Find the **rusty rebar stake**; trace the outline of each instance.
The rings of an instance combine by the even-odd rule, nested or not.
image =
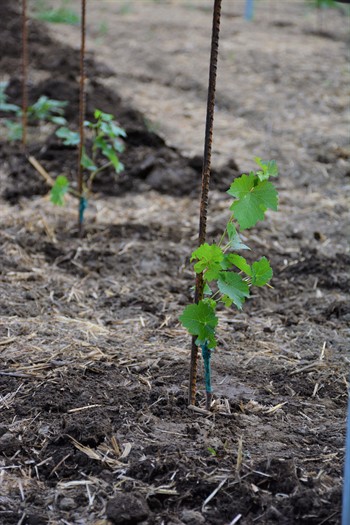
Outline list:
[[[213,130],[217,68],[221,9],[222,0],[214,0],[211,50],[209,72],[209,80],[207,104],[206,125],[205,131],[204,152],[202,175],[202,182],[200,206],[199,234],[198,241],[198,245],[204,244],[206,237],[207,213],[209,188],[211,165],[211,158]],[[189,393],[189,405],[194,405],[195,401],[198,358],[198,348],[195,343],[196,339],[195,335],[192,339]],[[196,275],[195,300],[197,304],[203,297],[203,287],[204,289],[203,273]]]
[[[84,127],[86,98],[85,89],[85,52],[86,30],[86,0],[81,0],[81,37],[80,60],[80,81],[79,104],[79,129],[80,139],[78,151],[78,168],[77,172],[78,176],[78,192],[80,196],[78,212],[78,229],[80,238],[83,234],[83,215],[81,211],[83,195],[83,171],[81,161],[84,144]]]
[[[27,83],[28,77],[28,29],[27,6],[27,0],[22,0],[22,145],[24,150],[26,149],[27,139],[27,119],[28,97],[28,87]]]

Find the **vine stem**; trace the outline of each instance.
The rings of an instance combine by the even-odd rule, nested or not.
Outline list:
[[[210,177],[214,114],[218,55],[221,7],[222,0],[214,0],[211,48],[209,72],[209,78],[206,121],[204,147],[204,152],[202,174],[202,182],[200,206],[199,233],[198,242],[199,246],[205,242],[206,236],[207,214]],[[195,405],[196,386],[198,362],[198,348],[195,342],[197,337],[193,336],[192,340],[190,370],[189,393],[189,405]],[[204,282],[202,273],[196,275],[195,298],[195,303],[198,303],[203,297]]]
[[[87,184],[89,192],[91,193],[92,192],[92,188],[93,182],[97,174],[98,174],[104,170],[112,165],[112,163],[111,161],[106,163],[99,168],[94,171],[91,175],[89,179]]]
[[[80,61],[80,82],[79,105],[79,129],[80,139],[78,151],[78,191],[81,201],[83,198],[83,169],[81,162],[84,144],[84,128],[86,95],[85,92],[85,51],[86,29],[86,0],[81,0],[81,38]],[[81,213],[79,211],[78,222],[78,229],[80,238],[83,234],[83,218]],[[80,204],[79,209],[80,211]]]
[[[218,244],[219,247],[221,247],[227,233],[228,229],[228,227],[233,220],[233,216],[232,214],[228,222],[222,235]]]
[[[28,97],[28,32],[27,4],[27,0],[22,0],[22,145],[24,150],[26,149],[27,139],[27,119]]]

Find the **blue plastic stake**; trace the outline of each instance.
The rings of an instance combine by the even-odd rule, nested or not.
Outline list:
[[[254,11],[254,0],[246,0],[245,7],[244,16],[245,20],[251,21],[253,19]]]
[[[208,411],[210,409],[212,393],[211,380],[211,368],[210,363],[211,355],[211,351],[208,347],[206,342],[205,344],[201,346],[202,351],[202,355],[204,363],[205,376],[206,396],[206,407]]]
[[[87,203],[88,203],[87,199],[83,196],[80,197],[79,206],[79,224],[82,225],[83,223],[84,217],[84,213],[87,207]]]
[[[343,490],[342,513],[342,525],[350,525],[350,390],[349,392],[348,403],[347,426],[346,442],[345,457],[344,480],[343,485]]]

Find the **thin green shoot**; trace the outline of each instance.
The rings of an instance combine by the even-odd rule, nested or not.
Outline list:
[[[124,143],[126,136],[125,130],[119,126],[112,115],[96,109],[94,113],[94,121],[85,121],[84,125],[90,133],[88,137],[91,143],[89,151],[84,147],[82,152],[81,163],[85,173],[83,187],[83,194],[78,197],[83,197],[87,200],[93,192],[93,184],[97,175],[109,168],[113,168],[115,173],[119,174],[125,169],[119,158],[119,154],[123,152],[125,148]],[[73,187],[72,189],[66,176],[61,176],[60,180],[57,179],[51,191],[51,201],[55,204],[61,206],[64,204],[64,198],[67,193],[74,193]],[[75,147],[79,145],[80,139],[79,132],[73,131],[64,125],[56,131],[56,135],[63,140],[63,144],[67,146]]]
[[[268,180],[279,175],[275,160],[266,162],[256,158],[259,169],[243,175],[233,181],[227,193],[234,198],[230,208],[230,216],[219,242],[210,244],[205,243],[194,250],[191,256],[191,260],[194,264],[194,269],[197,274],[202,273],[205,284],[204,298],[196,304],[192,304],[186,307],[179,319],[190,334],[197,337],[196,344],[201,347],[205,346],[212,351],[217,346],[216,329],[219,321],[216,311],[219,303],[223,303],[227,307],[234,305],[237,309],[242,309],[245,302],[250,295],[251,286],[262,287],[268,285],[273,275],[271,265],[266,257],[262,257],[258,260],[250,263],[242,255],[235,252],[250,250],[243,242],[238,229],[243,230],[253,227],[258,221],[264,219],[265,214],[268,209],[276,211],[278,206],[278,196],[275,186]]]

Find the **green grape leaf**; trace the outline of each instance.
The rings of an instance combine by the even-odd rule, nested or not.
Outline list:
[[[215,310],[217,305],[217,302],[213,299],[209,298],[205,298],[201,301],[205,304],[209,304],[208,305]]]
[[[2,103],[6,103],[7,99],[6,89],[8,86],[9,82],[7,81],[0,81],[0,106]]]
[[[124,170],[124,166],[120,161],[114,149],[111,145],[108,145],[102,152],[110,161],[112,164],[114,168],[116,173],[120,173]]]
[[[106,156],[107,156],[106,154],[110,146],[107,142],[102,136],[99,136],[95,138],[94,143],[94,148],[96,148],[100,149],[102,153]]]
[[[261,171],[257,171],[257,175],[261,181],[268,180],[270,176],[271,177],[277,177],[278,175],[278,169],[277,164],[275,160],[267,161],[268,162],[262,161],[260,157],[255,157],[255,161],[262,169]]]
[[[231,268],[232,266],[232,265],[229,258],[229,254],[225,254],[224,257],[223,261],[220,264],[222,270],[227,270]]]
[[[34,104],[28,107],[28,117],[37,120],[42,120],[49,119],[53,114],[60,115],[64,115],[64,108],[68,102],[51,99],[44,95],[42,95]]]
[[[226,229],[228,235],[229,241],[228,245],[231,249],[236,251],[239,250],[250,250],[250,248],[243,243],[233,223],[229,222]]]
[[[204,243],[192,253],[191,262],[196,259],[199,261],[194,265],[194,269],[196,273],[204,272],[204,278],[207,282],[218,278],[220,272],[222,268],[220,263],[224,260],[224,255],[222,249],[218,246],[214,244],[210,246],[208,243]]]
[[[9,112],[14,112],[18,114],[19,116],[21,113],[21,108],[18,106],[14,104],[8,103],[7,100],[8,97],[6,93],[6,87],[7,89],[9,83],[6,81],[2,82],[0,82],[0,111]]]
[[[225,261],[227,261],[227,267],[222,269],[227,269],[233,266],[237,267],[239,270],[243,271],[246,275],[251,276],[252,272],[251,266],[248,264],[245,258],[237,254],[229,254],[225,255]]]
[[[53,123],[57,125],[64,126],[67,122],[65,118],[61,116],[51,116],[49,120]]]
[[[80,134],[77,132],[73,132],[66,127],[61,127],[55,132],[56,136],[62,139],[63,139],[63,144],[69,146],[75,146],[79,144],[80,140]]]
[[[0,111],[9,112],[13,112],[17,113],[21,111],[20,107],[14,104],[12,104],[5,102],[1,102],[0,100]]]
[[[209,283],[205,283],[204,285],[203,292],[204,295],[211,295],[212,293],[212,291],[209,285],[207,284]]]
[[[123,153],[125,149],[125,147],[124,143],[117,139],[114,139],[113,142],[113,146],[115,150],[119,153]]]
[[[11,120],[5,119],[3,122],[5,125],[7,129],[7,137],[9,141],[18,141],[22,139],[22,124],[18,122],[15,122]]]
[[[259,220],[263,220],[265,212],[268,208],[273,210],[277,210],[278,202],[278,194],[273,184],[265,180],[261,182],[257,176],[252,173],[249,176],[243,175],[234,181],[227,193],[239,200],[234,201],[230,208],[239,224],[242,229],[246,229],[255,225]]]
[[[81,159],[81,166],[90,171],[95,171],[98,169],[97,167],[92,160],[86,153],[85,148],[83,148]]]
[[[254,262],[252,265],[252,285],[258,286],[258,287],[266,285],[269,282],[273,275],[273,272],[269,262],[266,257],[262,257],[259,261]]]
[[[94,143],[101,151],[104,156],[108,158],[108,159],[112,164],[117,174],[123,171],[124,167],[122,163],[120,161],[112,145],[107,142],[106,140],[101,137],[97,137],[94,142]]]
[[[97,123],[93,123],[87,120],[85,120],[84,123],[84,127],[95,128],[99,127]]]
[[[199,303],[190,305],[185,308],[179,319],[183,326],[187,329],[190,334],[198,336],[196,342],[198,346],[203,345],[207,343],[209,348],[215,348],[217,344],[215,337],[215,329],[218,323],[218,319],[212,306],[203,301],[199,301]]]
[[[241,276],[235,273],[229,272],[221,272],[218,279],[218,287],[221,292],[226,296],[231,299],[238,309],[242,309],[242,307],[246,297],[249,297],[249,288],[247,283],[242,280]]]
[[[126,131],[122,128],[113,122],[110,123],[111,130],[114,136],[117,137],[121,137],[126,138],[127,136]]]
[[[233,300],[228,297],[227,295],[223,295],[221,299],[224,304],[227,308],[231,307],[233,303]]]
[[[67,192],[68,192],[69,188],[69,182],[67,178],[63,175],[59,175],[56,179],[50,193],[50,199],[52,203],[59,206],[63,206],[64,204],[64,197]]]
[[[126,137],[126,133],[123,129],[116,125],[113,121],[107,122],[102,121],[100,125],[100,130],[106,135],[110,138],[116,138],[122,136],[122,137]]]
[[[97,121],[99,119],[105,122],[109,122],[113,120],[113,115],[105,113],[98,109],[95,109],[94,113],[94,117]]]

